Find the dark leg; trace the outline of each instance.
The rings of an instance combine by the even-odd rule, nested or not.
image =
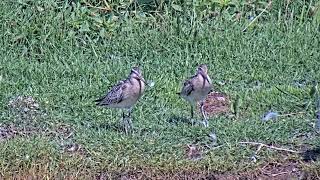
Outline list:
[[[133,130],[133,126],[131,114],[132,114],[132,108],[131,108],[129,109],[128,110],[128,123],[130,130]]]
[[[131,117],[132,112],[132,108],[129,108],[128,111],[128,117]]]
[[[194,118],[193,105],[191,105],[191,110],[190,108],[191,112],[191,118],[193,119]]]
[[[126,134],[128,134],[128,126],[127,117],[125,115],[124,110],[122,116],[122,121],[124,129]]]
[[[190,109],[191,113],[191,121],[193,127],[195,121],[194,120],[194,108],[192,104],[191,104],[190,108],[191,107]]]

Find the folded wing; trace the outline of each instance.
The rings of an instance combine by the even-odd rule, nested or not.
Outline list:
[[[96,100],[95,99],[96,105],[101,106],[108,106],[108,105],[120,103],[123,99],[124,95],[123,96],[123,91],[126,87],[126,86],[123,80],[116,85],[104,96]]]
[[[186,95],[187,96],[191,94],[191,93],[194,89],[194,87],[191,81],[189,80],[185,81],[185,82],[181,92],[181,95]]]

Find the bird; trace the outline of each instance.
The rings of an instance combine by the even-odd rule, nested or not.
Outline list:
[[[130,73],[128,77],[125,79],[120,81],[115,85],[103,96],[96,100],[95,101],[97,106],[102,106],[102,107],[122,109],[122,120],[126,134],[128,131],[133,129],[133,127],[131,117],[132,110],[134,106],[143,94],[144,92],[146,83],[143,77],[142,72],[138,66],[132,68]],[[125,112],[125,111],[126,109],[128,113],[126,117]]]
[[[209,76],[208,75],[208,68],[206,64],[200,64],[197,68],[196,74],[191,77],[187,78],[183,84],[183,86],[181,90],[181,92],[177,93],[179,95],[184,99],[188,101],[191,107],[191,118],[193,122],[194,111],[194,107],[200,102],[200,109],[203,119],[202,124],[206,127],[208,127],[208,121],[206,115],[204,111],[204,101],[207,96],[212,90],[213,89],[212,82]]]

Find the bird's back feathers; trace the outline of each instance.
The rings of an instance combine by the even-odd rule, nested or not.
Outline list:
[[[113,86],[111,90],[104,96],[96,100],[97,104],[95,105],[102,106],[107,106],[111,104],[118,103],[120,103],[121,102],[124,95],[123,94],[123,90],[127,89],[126,88],[126,86],[125,81],[120,81],[117,85]]]

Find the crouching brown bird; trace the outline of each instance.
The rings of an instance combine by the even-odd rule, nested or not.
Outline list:
[[[208,70],[207,65],[203,64],[198,66],[197,71],[195,75],[187,79],[184,83],[182,89],[180,93],[176,93],[178,94],[183,98],[189,102],[191,106],[191,118],[193,122],[194,111],[194,107],[198,104],[196,103],[200,102],[200,108],[203,118],[202,124],[206,127],[208,127],[208,121],[206,115],[204,111],[204,101],[207,96],[212,90],[212,83],[210,78],[208,75]]]
[[[121,80],[118,84],[114,85],[108,93],[104,96],[96,100],[95,99],[96,105],[105,107],[110,108],[116,108],[121,109],[123,110],[122,115],[122,120],[124,127],[126,133],[133,128],[131,117],[131,114],[133,107],[142,95],[144,92],[145,88],[145,84],[146,84],[141,71],[139,67],[133,67],[129,75],[125,80]],[[127,110],[128,114],[126,117],[124,110]]]

